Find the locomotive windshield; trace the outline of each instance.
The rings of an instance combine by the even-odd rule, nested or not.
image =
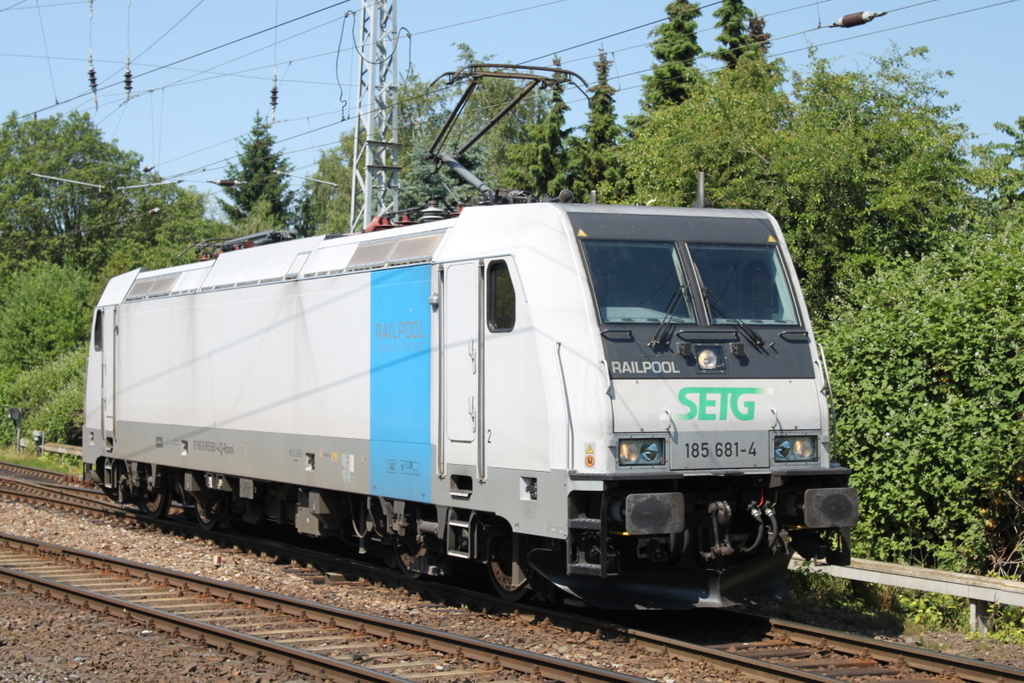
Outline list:
[[[740,245],[689,244],[688,249],[701,281],[711,324],[720,324],[738,321],[751,324],[787,324],[794,325],[798,323],[795,305],[777,252],[772,246]]]
[[[704,305],[708,324],[761,324],[794,325],[799,323],[795,304],[779,254],[775,248],[767,245],[690,243],[684,246],[670,241],[647,241],[586,239],[582,242],[602,321],[606,323],[643,323],[674,324],[697,323],[691,291]],[[688,252],[696,273],[696,281],[690,286],[682,262]]]
[[[602,321],[606,323],[694,323],[692,307],[678,251],[674,242],[653,242],[602,240],[585,240],[583,243]]]

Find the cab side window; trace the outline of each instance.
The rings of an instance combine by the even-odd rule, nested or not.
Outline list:
[[[516,295],[508,265],[505,261],[493,261],[487,267],[487,320],[489,330],[493,332],[508,332],[514,328],[516,317]]]
[[[94,351],[102,351],[103,347],[103,310],[97,310],[95,316],[93,336],[94,346]]]

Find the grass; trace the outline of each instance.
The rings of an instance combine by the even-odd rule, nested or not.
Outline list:
[[[53,453],[44,453],[40,455],[34,450],[25,448],[20,454],[13,446],[0,449],[0,460],[5,462],[48,470],[64,474],[80,475],[83,471],[80,457]]]
[[[903,632],[905,627],[905,615],[901,614],[891,594],[881,586],[870,586],[825,575],[791,570],[789,574],[789,595],[778,603],[767,605],[757,611],[766,616],[823,627],[863,634],[897,636]]]
[[[968,629],[967,600],[950,596],[858,582],[800,570],[789,572],[789,596],[757,611],[766,616],[872,636],[922,636],[927,633],[939,631],[966,633]],[[1004,631],[1011,640],[1018,632],[1024,634],[1024,610],[1007,610],[1005,606],[995,606],[1002,619],[993,621],[993,630]]]

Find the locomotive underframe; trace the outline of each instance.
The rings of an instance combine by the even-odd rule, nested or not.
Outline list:
[[[794,548],[805,558],[825,558],[836,564],[849,563],[849,528],[808,529],[807,518],[821,518],[821,509],[808,513],[808,506],[821,506],[822,495],[808,496],[810,490],[848,498],[853,490],[845,488],[848,469],[788,474],[688,475],[661,479],[624,479],[603,481],[601,490],[572,490],[566,498],[567,531],[565,540],[515,533],[510,522],[492,511],[425,503],[103,457],[86,467],[87,476],[117,501],[135,506],[154,517],[163,517],[173,499],[191,507],[200,524],[208,529],[234,521],[252,524],[277,523],[314,537],[334,537],[361,553],[379,557],[408,574],[438,576],[453,573],[458,559],[486,564],[494,588],[504,596],[517,599],[529,591],[551,597],[553,586],[598,607],[632,609],[657,609],[744,604],[785,594],[785,570]]]

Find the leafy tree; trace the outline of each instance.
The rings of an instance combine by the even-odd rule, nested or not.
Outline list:
[[[161,181],[161,177],[139,170],[142,157],[103,140],[102,134],[86,114],[73,113],[23,122],[12,114],[0,127],[0,231],[6,240],[0,259],[0,402],[27,409],[25,427],[45,430],[51,437],[72,442],[80,438],[85,349],[92,307],[110,276],[141,266],[155,269],[171,265],[190,244],[221,231],[205,217],[202,195]]]
[[[839,416],[838,433],[842,461],[854,470],[853,484],[859,488],[861,511],[856,552],[878,559],[980,573],[994,572],[1019,578],[1024,574],[1024,486],[1020,476],[1024,446],[1024,297],[1020,296],[1020,274],[1024,268],[1024,213],[1019,206],[969,232],[953,235],[933,253],[919,260],[904,259],[852,288],[850,300],[857,303],[842,307],[822,337],[829,356]]]
[[[652,45],[652,54],[658,60],[650,75],[643,75],[642,106],[645,111],[651,111],[664,106],[678,103],[688,99],[693,88],[701,81],[701,75],[694,62],[703,53],[696,40],[697,20],[701,14],[700,6],[681,0],[674,0],[665,9],[669,21],[655,28],[649,35],[654,38]]]
[[[156,267],[170,264],[171,258],[210,229],[210,222],[203,218],[204,208],[200,194],[172,185],[151,185],[162,180],[159,176],[138,170],[142,157],[103,140],[101,131],[94,125],[87,114],[73,113],[24,122],[11,115],[0,128],[0,231],[6,240],[0,261],[0,272],[19,267],[23,261],[37,259],[84,270],[92,274],[114,274],[106,265],[113,259],[124,261],[125,270],[141,265]],[[31,173],[98,185],[94,187],[40,177]]]
[[[249,134],[240,140],[241,146],[237,164],[229,162],[225,175],[227,179],[242,183],[223,189],[228,200],[218,199],[220,205],[231,221],[238,223],[247,217],[261,199],[269,206],[268,218],[274,228],[284,227],[292,223],[291,207],[295,194],[289,187],[288,177],[276,172],[289,173],[293,168],[281,152],[274,150],[275,138],[270,132],[271,124],[258,113]]]
[[[144,182],[137,168],[141,159],[137,154],[122,151],[113,144],[103,141],[101,133],[87,114],[73,113],[38,120],[21,121],[12,113],[0,128],[0,229],[5,239],[5,253],[12,265],[30,259],[39,259],[95,271],[102,263],[112,244],[127,234],[138,231],[145,197],[113,189]]]
[[[4,376],[42,364],[68,351],[89,338],[93,282],[87,274],[77,269],[41,261],[25,263],[19,271],[8,275],[0,289],[0,299],[3,305],[3,314],[0,318],[0,369]]]
[[[633,202],[683,206],[692,202],[698,171],[706,172],[708,198],[718,207],[763,209],[775,214],[786,233],[813,313],[821,318],[849,285],[904,255],[921,256],[939,245],[970,216],[972,203],[966,188],[970,170],[965,149],[968,132],[955,118],[956,107],[942,104],[935,80],[942,74],[922,73],[910,68],[909,59],[923,54],[916,51],[879,58],[874,72],[835,72],[828,60],[814,59],[807,74],[794,75],[789,95],[779,65],[755,57],[741,60],[736,69],[719,71],[681,105],[652,113],[623,154],[634,192]]]
[[[694,202],[698,171],[707,172],[709,196],[717,206],[732,208],[766,208],[763,193],[780,183],[774,176],[776,159],[786,154],[783,136],[793,116],[793,103],[783,90],[784,78],[779,64],[752,61],[737,69],[718,72],[694,90],[692,97],[679,105],[652,112],[644,126],[634,132],[636,138],[624,145],[623,156],[628,175],[635,188],[633,203],[684,206]],[[769,187],[762,184],[770,179]]]
[[[1007,210],[1021,205],[1024,200],[1024,117],[1019,117],[1016,123],[1016,128],[1004,123],[995,123],[994,127],[1011,138],[1010,142],[991,143],[977,146],[972,150],[978,161],[974,179],[974,186],[988,199],[992,210]]]
[[[297,227],[301,236],[316,234],[329,234],[349,232],[351,199],[353,134],[347,133],[341,136],[338,146],[322,151],[318,160],[317,167],[310,180],[304,183],[298,202],[297,219]]]
[[[715,39],[723,46],[713,53],[714,58],[722,60],[729,68],[734,68],[742,56],[754,50],[763,52],[758,42],[750,33],[750,23],[755,17],[754,13],[744,4],[743,0],[724,0],[713,14],[717,19],[715,26],[721,29],[721,33]],[[761,27],[763,32],[763,20],[761,20]]]

